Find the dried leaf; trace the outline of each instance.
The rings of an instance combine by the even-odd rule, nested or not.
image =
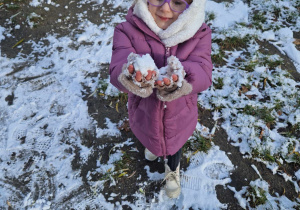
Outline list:
[[[264,133],[264,129],[262,129],[260,133],[259,139],[262,139]]]
[[[116,103],[116,110],[119,114],[118,106],[118,103]]]
[[[139,188],[139,191],[143,194],[145,195],[145,191],[141,188]]]
[[[12,49],[19,45],[20,44],[25,40],[23,39],[22,39],[16,43],[12,48]]]
[[[109,105],[111,108],[115,108],[112,106],[112,100]]]
[[[249,91],[249,90],[246,86],[242,86],[241,89],[242,89],[242,93],[245,93]]]
[[[11,203],[7,200],[7,205],[10,207],[12,207]]]
[[[265,89],[267,81],[267,78],[265,78],[263,82],[263,89]]]
[[[127,174],[127,172],[124,172],[120,174],[119,173],[118,177],[121,177]]]
[[[300,39],[295,39],[295,41],[293,43],[296,45],[300,45]]]
[[[292,151],[287,155],[291,155],[291,154],[295,153],[296,146],[294,146],[293,151]]]
[[[109,173],[112,169],[113,168],[110,168],[106,171]]]
[[[131,131],[130,130],[130,126],[129,121],[127,118],[124,122],[123,120],[122,126],[121,124],[118,128],[119,130],[123,130],[127,132]]]
[[[137,172],[135,171],[128,177],[126,178],[130,178]]]
[[[251,99],[257,96],[255,95],[244,95],[250,99]]]

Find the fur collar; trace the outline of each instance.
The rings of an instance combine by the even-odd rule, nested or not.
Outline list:
[[[190,7],[181,14],[179,16],[177,20],[171,24],[168,28],[164,30],[158,27],[148,9],[147,0],[137,0],[134,6],[133,10],[133,14],[142,19],[151,30],[159,37],[166,47],[171,47],[183,42],[193,37],[203,24],[205,16],[205,6],[206,0],[194,0]]]

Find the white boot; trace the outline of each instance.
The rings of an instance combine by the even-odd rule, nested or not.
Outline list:
[[[166,163],[165,166],[165,176],[164,180],[166,180],[165,189],[167,196],[171,198],[177,198],[180,194],[181,190],[180,183],[180,163],[177,167],[175,171],[172,171],[168,165]]]
[[[152,153],[146,148],[145,149],[145,159],[150,160],[148,161],[153,161],[158,157],[156,156]]]

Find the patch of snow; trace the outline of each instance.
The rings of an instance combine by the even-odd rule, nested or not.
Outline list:
[[[241,1],[235,1],[231,4],[227,2],[218,3],[213,1],[207,1],[206,6],[206,11],[214,13],[216,17],[213,21],[212,25],[218,28],[227,29],[233,25],[237,22],[243,22],[248,23],[248,13],[249,9],[247,5]]]

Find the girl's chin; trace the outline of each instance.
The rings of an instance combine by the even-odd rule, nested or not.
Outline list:
[[[158,27],[164,30],[168,28],[170,24],[171,23],[164,22],[161,22],[157,23]]]

